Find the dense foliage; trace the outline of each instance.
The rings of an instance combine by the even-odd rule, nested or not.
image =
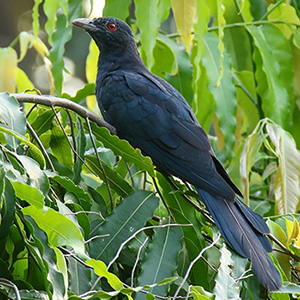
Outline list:
[[[276,250],[271,255],[282,276],[284,286],[280,291],[269,295],[251,274],[249,262],[227,247],[194,191],[188,186],[174,178],[167,178],[157,171],[148,157],[143,157],[138,149],[134,149],[125,141],[110,133],[105,123],[85,110],[81,111],[78,104],[98,113],[94,92],[98,51],[91,41],[86,64],[86,77],[88,81],[84,86],[76,86],[76,96],[64,93],[65,78],[69,73],[64,64],[65,47],[80,32],[69,24],[73,19],[85,16],[82,0],[35,0],[32,10],[32,31],[21,32],[7,48],[0,48],[0,123],[0,297],[39,299],[106,299],[110,298],[147,299],[246,299],[290,299],[300,293],[299,277],[300,239],[299,214],[300,190],[300,6],[297,0],[284,1],[252,0],[150,0],[107,0],[102,15],[117,17],[131,23],[143,61],[151,71],[170,82],[182,93],[193,108],[202,126],[209,134],[214,150],[233,180],[243,191],[246,204],[266,218],[273,235],[273,246]],[[45,92],[57,97],[37,96],[36,85],[20,67],[30,48],[34,48],[48,74],[49,86]],[[39,14],[42,10],[46,18],[45,27],[41,28]],[[74,46],[83,49],[79,40]]]

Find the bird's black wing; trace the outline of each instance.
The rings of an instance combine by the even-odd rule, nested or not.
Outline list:
[[[170,85],[149,72],[131,72],[120,71],[109,73],[97,88],[97,94],[103,114],[107,121],[115,126],[119,135],[129,141],[133,146],[141,149],[143,153],[150,156],[156,165],[165,171],[193,184],[211,214],[227,243],[241,255],[250,258],[254,271],[261,283],[271,290],[276,290],[281,286],[280,275],[267,254],[272,249],[269,240],[265,235],[269,230],[262,217],[247,208],[235,194],[241,194],[216,158],[212,150],[207,137],[184,98]]]
[[[102,85],[99,89],[99,97],[103,105],[104,117],[115,126],[120,136],[126,139],[134,146],[140,148],[145,155],[149,155],[157,166],[168,172],[201,188],[214,195],[234,200],[234,194],[239,192],[215,157],[207,137],[191,109],[179,92],[166,82],[148,72],[141,73],[124,71],[119,71],[110,74],[102,81]],[[112,86],[113,81],[115,89],[107,88]]]

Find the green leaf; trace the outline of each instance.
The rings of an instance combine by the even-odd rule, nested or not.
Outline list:
[[[115,274],[111,273],[107,270],[107,267],[103,261],[92,259],[91,260],[87,260],[86,263],[94,268],[94,271],[98,276],[105,277],[108,281],[112,288],[116,290],[120,290],[124,287],[122,282],[120,280]]]
[[[83,100],[88,96],[95,94],[95,83],[88,83],[84,85],[84,87],[78,90],[77,91],[75,96],[73,97],[67,94],[66,93],[62,94],[62,97],[70,100],[76,103],[80,103]]]
[[[138,279],[138,285],[150,285],[161,282],[161,281],[174,275],[174,271],[177,267],[177,257],[179,252],[182,248],[181,242],[182,236],[182,232],[179,227],[169,226],[167,227],[154,229],[154,233],[153,238],[145,254],[146,255],[144,261],[142,261],[141,269],[141,273]],[[163,286],[159,285],[149,289],[149,292],[159,295],[166,295],[167,289],[168,291],[168,286],[164,285]],[[136,295],[135,299],[144,299],[144,295],[140,293]]]
[[[275,147],[275,149],[278,159],[278,167],[276,173],[274,187],[275,201],[275,214],[285,214],[298,212],[300,201],[300,153],[296,146],[295,142],[291,135],[275,124],[270,123],[265,126],[271,140]]]
[[[42,0],[35,0],[34,3],[34,5],[32,11],[32,18],[33,20],[32,25],[35,37],[36,35],[37,37],[39,30],[40,26],[39,25],[39,6],[41,2],[42,4]]]
[[[191,261],[198,256],[200,249],[204,248],[206,245],[204,238],[201,233],[201,225],[197,217],[197,213],[192,205],[186,202],[184,198],[178,193],[171,193],[175,190],[170,185],[162,174],[158,173],[157,175],[162,191],[164,199],[167,204],[170,211],[176,223],[181,224],[191,224],[194,226],[183,226],[181,229],[184,236],[185,246],[187,250],[190,261]],[[199,282],[206,287],[208,287],[207,264],[202,260],[198,260],[192,269],[191,274],[195,281],[199,283]],[[199,272],[198,269],[203,270],[203,272]],[[186,262],[187,265],[190,262]]]
[[[235,144],[236,117],[236,111],[237,107],[236,102],[236,92],[232,75],[230,68],[231,68],[229,55],[224,50],[223,75],[219,85],[217,85],[220,75],[220,54],[218,50],[218,39],[212,34],[209,33],[205,35],[204,42],[205,50],[202,61],[205,68],[209,83],[209,90],[213,95],[216,102],[216,113],[219,121],[219,125],[224,135],[226,147],[226,152],[229,159],[232,157]]]
[[[72,180],[67,177],[60,176],[55,174],[49,174],[51,180],[56,182],[67,191],[76,195],[80,205],[84,207],[85,209],[89,209],[90,204],[92,203],[92,199],[90,194],[85,191],[80,185],[76,185]]]
[[[218,273],[215,279],[216,284],[214,288],[213,293],[216,295],[215,299],[217,300],[230,299],[239,299],[239,288],[238,284],[231,275],[231,270],[228,266],[232,265],[231,254],[230,252],[226,247],[224,243],[222,249],[221,247],[221,252],[220,265],[218,269]]]
[[[31,186],[38,188],[39,190],[45,194],[47,194],[49,190],[49,182],[47,177],[44,171],[41,170],[37,162],[31,158],[27,156],[23,155],[17,155],[15,154],[16,159],[20,162],[24,169],[24,170],[29,178],[29,182]]]
[[[57,257],[55,251],[49,245],[46,233],[42,229],[38,227],[35,221],[30,216],[25,216],[24,224],[31,235],[31,240],[26,247],[30,250],[31,258],[36,262],[33,264],[29,264],[28,269],[29,276],[27,278],[28,282],[35,285],[44,286],[44,290],[46,290],[51,297],[52,295],[54,299],[62,299],[65,294],[67,286],[65,284],[62,273],[58,270],[57,265]],[[20,222],[18,226],[21,226]]]
[[[25,91],[34,89],[34,85],[33,84],[30,80],[27,75],[22,69],[18,68],[17,71],[17,83],[16,81],[17,88],[17,92],[20,93],[25,92]]]
[[[58,15],[57,19],[56,28],[52,36],[53,46],[50,52],[50,59],[52,63],[52,72],[54,79],[54,84],[58,95],[61,95],[62,91],[63,75],[64,64],[63,57],[65,50],[65,44],[71,39],[72,33],[72,27],[70,26],[70,22],[75,19],[79,17],[81,12],[81,0],[70,0],[68,3],[69,6],[68,15],[62,14]],[[63,2],[61,0],[60,4]]]
[[[32,143],[24,137],[20,135],[12,130],[7,129],[6,127],[2,127],[0,123],[0,132],[2,132],[29,146],[31,148],[32,154],[41,166],[42,167],[44,167],[45,163],[45,159],[42,153],[39,148]],[[14,145],[16,145],[15,142]],[[21,157],[20,155],[19,157]],[[24,155],[23,157],[25,157]]]
[[[135,14],[137,21],[137,25],[140,31],[140,41],[142,45],[142,56],[143,60],[147,67],[151,70],[152,66],[154,65],[154,61],[153,50],[155,46],[159,23],[157,7],[158,5],[158,0],[144,1],[146,0],[135,0]]]
[[[77,226],[71,221],[63,215],[56,211],[48,207],[48,208],[41,209],[34,206],[29,206],[22,209],[23,214],[27,215],[32,217],[41,229],[45,231],[48,237],[50,245],[54,247],[65,246],[71,246],[79,256],[85,257],[84,250],[84,241],[81,232]]]
[[[15,193],[12,185],[10,181],[6,178],[4,178],[5,173],[3,168],[0,168],[0,178],[1,184],[4,190],[3,191],[3,195],[0,199],[0,238],[1,239],[5,238],[9,233],[15,219],[16,201]]]
[[[173,52],[169,45],[167,44],[162,40],[158,38],[155,46],[153,54],[155,59],[155,63],[152,68],[151,72],[163,78],[165,78],[166,73],[171,73],[175,72],[175,67],[176,69],[175,62],[175,57]]]
[[[137,191],[123,199],[121,203],[113,210],[112,214],[108,216],[105,222],[98,228],[94,231],[93,235],[104,235],[90,241],[90,256],[97,259],[99,258],[106,263],[110,262],[117,252],[121,244],[145,224],[148,219],[152,217],[154,211],[158,205],[158,199],[151,192],[143,191]]]
[[[175,69],[171,74],[167,74],[165,79],[177,89],[184,97],[190,105],[192,103],[194,94],[192,87],[193,73],[193,69],[188,55],[185,50],[184,46],[180,45],[163,34],[159,34],[157,38],[158,40],[168,46],[173,52],[175,59]]]
[[[254,77],[252,72],[244,70],[246,71],[236,72],[235,73],[238,81],[237,85],[239,88],[237,88],[237,97],[238,105],[242,108],[244,113],[246,116],[245,124],[247,124],[247,132],[252,132],[257,124],[259,120],[259,114],[256,103],[254,103],[253,99],[257,102],[256,95],[256,90]],[[240,88],[244,87],[251,95],[252,99],[250,99],[248,95]]]
[[[103,16],[106,17],[115,17],[124,21],[126,20],[126,19],[129,15],[129,6],[131,2],[131,0],[123,0],[121,1],[117,0],[106,0],[105,2],[105,6],[103,12]]]
[[[209,299],[213,300],[215,297],[214,295],[204,290],[203,287],[199,286],[191,286],[190,290],[194,300],[209,300]]]
[[[101,141],[105,147],[113,151],[115,155],[119,155],[123,157],[126,162],[131,162],[135,164],[139,168],[148,172],[152,176],[154,176],[154,168],[151,159],[142,155],[140,150],[132,148],[128,142],[120,139],[116,136],[112,136],[106,128],[101,128],[96,125],[92,122],[91,126],[93,133],[97,140]]]
[[[109,183],[109,186],[117,192],[120,196],[124,197],[128,195],[135,190],[133,188],[118,172],[108,166],[107,165],[104,161],[101,161],[105,174],[103,172],[99,164],[98,160],[96,156],[88,155],[86,155],[85,158],[86,162],[91,169],[105,182],[105,175],[106,175],[107,178]]]
[[[187,49],[187,51],[189,51],[191,42],[192,40],[192,27],[194,19],[196,8],[196,0],[172,0],[171,2],[177,29],[181,37],[181,38]]]
[[[281,243],[287,247],[288,247],[288,239],[286,234],[282,228],[276,223],[274,221],[268,220],[267,219],[267,224],[270,229],[271,234],[275,236]],[[274,251],[273,253],[279,263],[281,268],[284,270],[285,276],[286,276],[290,279],[291,269],[289,258],[288,256],[280,252]],[[277,248],[280,246],[278,246],[274,244],[273,247]]]
[[[83,294],[84,293],[88,290],[90,290],[92,283],[92,273],[93,271],[80,263],[75,259],[70,256],[69,258],[68,256],[68,268],[70,276],[69,285],[69,290],[77,295]]]
[[[295,31],[293,27],[294,26],[289,26],[288,23],[292,23],[300,25],[300,21],[295,9],[291,4],[283,3],[280,4],[276,3],[276,5],[271,3],[268,7],[268,11],[270,12],[268,15],[268,20],[274,20],[278,21],[279,20],[284,21],[287,23],[285,24],[276,24],[275,26],[279,28],[284,34],[287,38],[288,40]]]
[[[53,155],[57,158],[60,163],[71,169],[73,164],[73,158],[72,151],[66,136],[65,135],[59,125],[57,125],[52,127],[51,132],[51,137],[50,144]]]
[[[283,35],[274,25],[266,25],[261,28],[253,26],[247,28],[249,32],[252,36],[256,47],[254,49],[253,59],[256,65],[256,72],[255,74],[258,85],[257,86],[257,91],[262,100],[262,108],[266,117],[270,118],[283,128],[288,128],[292,119],[291,116],[291,99],[290,101],[285,80],[281,80],[282,75],[290,77],[291,68],[289,71],[279,63],[278,58],[278,53],[274,60],[275,52],[273,49],[273,43],[269,43],[272,42],[276,42],[276,47],[280,46],[281,55],[288,55],[286,63],[289,65],[289,56],[288,51],[285,51],[286,46],[284,46],[286,43]],[[267,32],[272,33],[273,37],[270,42]],[[290,89],[291,82],[288,85]]]
[[[192,58],[194,68],[193,79],[194,98],[193,101],[193,109],[195,113],[203,127],[203,128],[208,129],[211,119],[208,126],[203,126],[204,124],[203,118],[197,113],[200,112],[203,116],[203,106],[208,107],[214,107],[214,105],[211,105],[212,100],[208,95],[208,91],[206,87],[207,83],[204,77],[205,70],[201,64],[201,60],[204,53],[204,47],[203,40],[204,36],[207,31],[207,25],[209,21],[210,16],[208,7],[206,5],[205,0],[197,0],[197,21],[195,25],[195,33],[196,47],[193,47]],[[203,101],[209,100],[209,105],[203,105]],[[206,85],[202,85],[205,81]]]
[[[249,205],[250,198],[249,191],[250,187],[249,176],[252,167],[259,159],[259,151],[262,145],[264,138],[261,129],[263,125],[264,120],[259,122],[253,132],[249,135],[245,141],[244,148],[241,154],[240,163],[240,172],[242,183],[244,197],[246,205]]]
[[[39,109],[37,112],[37,114],[34,119],[35,120],[29,120],[32,127],[35,131],[38,136],[40,136],[51,128],[53,123],[53,120],[55,116],[52,110],[53,109],[44,108],[43,109]]]
[[[45,1],[43,7],[44,12],[47,18],[47,20],[45,24],[45,31],[47,32],[48,36],[48,41],[51,46],[53,42],[52,40],[52,36],[55,30],[57,18],[57,11],[60,5],[59,0],[53,0],[51,1]]]
[[[45,198],[42,192],[38,189],[29,185],[16,181],[11,181],[11,182],[13,186],[17,197],[27,202],[32,205],[37,206],[35,207],[42,208],[44,205],[44,198]]]
[[[24,136],[26,131],[26,121],[24,113],[20,109],[19,104],[15,98],[11,96],[7,93],[0,93],[0,127],[6,128],[10,130],[16,134],[16,135],[20,136]],[[20,139],[21,137],[17,138],[10,134],[5,133],[5,136],[8,143],[15,151],[20,143]],[[26,138],[22,137],[23,141]]]

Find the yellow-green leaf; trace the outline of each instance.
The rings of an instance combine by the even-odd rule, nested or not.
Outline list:
[[[45,198],[43,194],[40,190],[35,187],[30,186],[24,183],[16,181],[11,181],[11,182],[13,186],[17,197],[21,199],[22,200],[24,200],[30,204],[35,206],[39,208],[42,208],[44,204],[44,198]]]
[[[288,40],[294,31],[294,29],[292,25],[288,25],[289,22],[292,23],[300,25],[300,21],[296,11],[294,7],[286,3],[282,3],[279,5],[275,4],[270,4],[268,7],[268,11],[272,10],[268,16],[268,20],[275,20],[286,21],[286,24],[274,24],[283,32]],[[273,7],[276,5],[276,8]]]
[[[124,288],[123,284],[117,276],[107,270],[107,266],[103,262],[99,260],[91,259],[92,260],[87,260],[86,263],[94,268],[94,272],[99,276],[105,277],[112,288],[116,290],[120,290]]]
[[[77,225],[63,215],[49,207],[43,209],[33,206],[29,206],[22,209],[23,214],[31,216],[35,221],[40,228],[45,231],[48,237],[49,243],[52,247],[65,246],[70,246],[74,249],[76,253],[82,257],[86,257],[84,253],[84,240],[81,232]]]
[[[13,48],[9,47],[7,48],[0,48],[0,91],[2,92],[6,91],[12,93],[16,91],[17,71],[17,54],[16,52]]]
[[[188,52],[189,50],[192,39],[192,28],[194,21],[196,9],[196,0],[172,0],[171,3],[177,28],[179,34],[180,34],[181,38],[187,49]]]
[[[97,71],[97,62],[99,54],[99,50],[94,40],[91,40],[89,48],[89,53],[87,57],[86,64],[86,76],[87,80],[89,83],[93,83],[96,81]],[[96,97],[94,95],[92,96],[88,96],[86,101],[88,109],[96,113],[99,113],[99,109],[97,103]]]

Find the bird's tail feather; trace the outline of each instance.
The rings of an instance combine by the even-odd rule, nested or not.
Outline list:
[[[205,191],[198,188],[196,189],[202,200],[211,214],[218,228],[226,241],[236,252],[245,257],[249,258],[252,263],[252,267],[253,271],[261,283],[262,284],[271,291],[278,290],[281,286],[281,280],[280,275],[267,253],[273,250],[268,239],[264,234],[269,233],[269,230],[263,218],[251,210],[237,197],[235,202],[230,202],[220,198],[211,195]]]

